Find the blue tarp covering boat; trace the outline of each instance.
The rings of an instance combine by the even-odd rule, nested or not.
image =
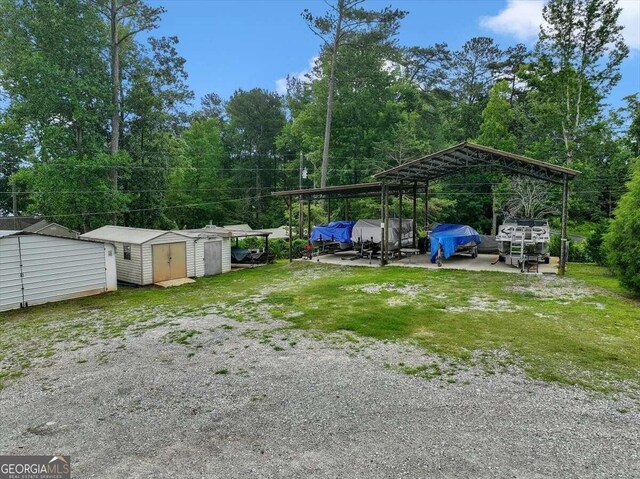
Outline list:
[[[325,225],[315,226],[312,230],[310,238],[311,242],[326,241],[324,242],[333,241],[341,243],[351,244],[351,236],[353,227],[356,222],[354,221],[336,221]]]
[[[437,226],[432,230],[430,235],[431,255],[430,257],[431,263],[436,263],[439,249],[441,248],[445,259],[453,255],[459,246],[463,246],[471,243],[480,244],[481,240],[480,236],[476,230],[467,225],[451,224],[442,224]]]

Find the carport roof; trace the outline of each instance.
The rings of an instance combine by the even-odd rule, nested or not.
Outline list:
[[[370,183],[343,185],[320,188],[312,188],[284,191],[272,192],[273,196],[287,197],[296,196],[308,197],[317,199],[348,198],[354,198],[375,196],[379,195],[382,189],[382,183],[378,182],[374,183]],[[390,190],[398,190],[399,185],[395,184],[388,185]]]
[[[464,142],[447,149],[416,159],[374,175],[377,180],[394,181],[422,182],[460,173],[471,167],[494,167],[515,174],[524,175],[555,183],[562,183],[564,178],[572,179],[581,172],[579,171],[488,147],[469,142]]]

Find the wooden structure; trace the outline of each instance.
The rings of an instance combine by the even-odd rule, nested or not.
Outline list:
[[[383,236],[382,252],[380,260],[383,266],[389,259],[388,237],[389,225],[389,194],[398,193],[400,213],[402,209],[402,199],[409,191],[413,200],[413,214],[414,226],[417,222],[416,200],[420,186],[424,188],[425,204],[424,219],[425,228],[429,222],[427,216],[430,183],[444,177],[463,173],[471,169],[500,170],[510,174],[527,176],[562,186],[561,251],[559,274],[564,274],[567,260],[567,233],[569,182],[581,172],[575,170],[469,142],[465,142],[429,155],[412,160],[373,176],[379,182],[359,185],[348,185],[318,189],[294,190],[274,193],[274,195],[284,197],[289,207],[289,227],[292,221],[292,202],[294,198],[307,198],[310,205],[311,199],[339,197],[347,198],[352,197],[380,195]],[[414,246],[415,244],[415,225],[414,227]],[[290,241],[290,260],[292,254]]]

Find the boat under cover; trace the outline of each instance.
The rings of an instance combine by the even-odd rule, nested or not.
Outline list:
[[[430,240],[431,252],[430,259],[431,263],[436,263],[439,249],[441,248],[445,259],[453,255],[459,246],[464,246],[474,242],[476,246],[481,243],[481,238],[478,232],[468,225],[452,224],[440,224],[433,229],[430,234]]]
[[[325,225],[318,225],[313,228],[309,239],[313,242],[334,242],[351,244],[352,229],[356,222],[354,221],[335,221]]]

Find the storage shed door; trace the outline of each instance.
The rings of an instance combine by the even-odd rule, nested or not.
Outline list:
[[[154,283],[174,279],[184,278],[187,276],[186,263],[186,242],[179,242],[177,243],[171,243],[152,245],[153,271],[153,279]]]
[[[222,241],[211,241],[204,243],[204,275],[207,276],[220,274],[222,271]]]

